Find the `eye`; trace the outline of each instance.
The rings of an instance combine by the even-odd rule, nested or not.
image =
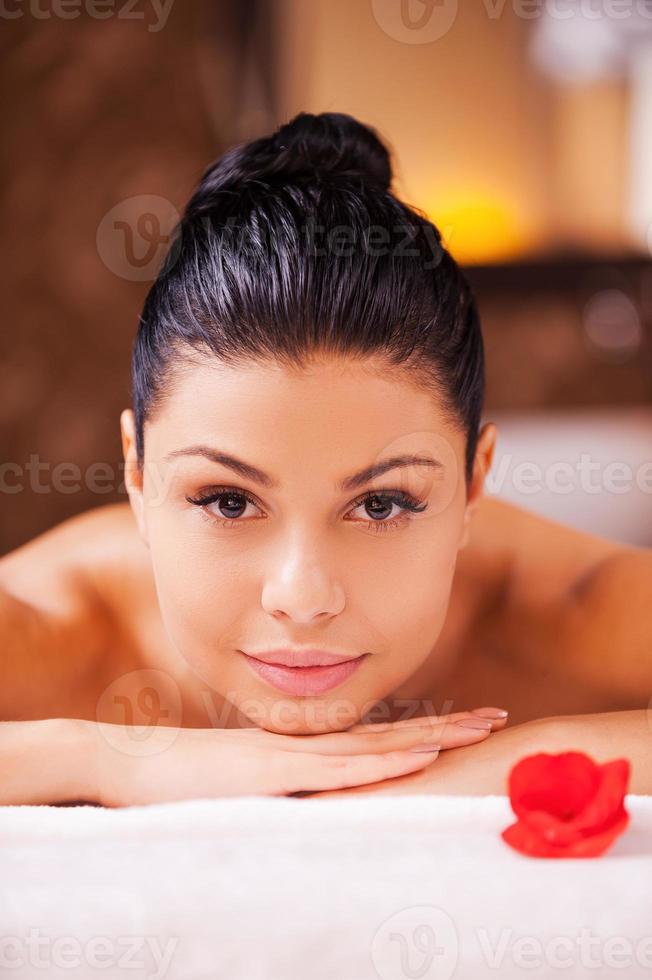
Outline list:
[[[187,501],[201,508],[208,519],[223,527],[232,526],[242,522],[243,517],[249,518],[256,515],[247,514],[248,506],[260,510],[254,499],[244,491],[227,487],[215,487],[206,492],[195,497],[186,497]]]
[[[394,491],[380,492],[368,492],[354,504],[354,509],[363,508],[368,519],[361,518],[373,532],[382,532],[403,526],[411,520],[413,514],[423,512],[428,504],[420,502],[411,495],[403,491]],[[398,508],[398,513],[392,514],[392,508]]]
[[[346,519],[365,524],[373,532],[382,532],[403,526],[411,520],[411,515],[423,512],[428,506],[404,491],[369,492],[354,502],[353,509],[364,508],[366,517],[352,518],[347,515]],[[243,523],[256,514],[247,513],[248,506],[262,512],[254,498],[243,490],[230,487],[214,487],[196,496],[185,498],[188,502],[200,507],[207,520],[221,527],[234,527]]]

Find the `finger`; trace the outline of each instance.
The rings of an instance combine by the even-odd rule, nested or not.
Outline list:
[[[471,709],[472,713],[481,716],[506,722],[510,712],[506,709],[493,706],[485,706]]]
[[[441,745],[441,749],[448,749],[476,743],[486,739],[492,732],[492,722],[487,719],[467,715],[452,720],[448,718],[435,722],[428,726],[431,740]],[[422,727],[414,725],[406,726],[400,729],[405,732],[413,730],[422,731]]]
[[[486,719],[468,717],[445,723],[440,729],[435,728],[435,736],[444,749],[450,749],[480,742],[489,737],[494,729],[491,722]]]
[[[343,788],[377,782],[420,770],[437,759],[438,751],[407,751],[391,751],[385,754],[353,755],[316,755],[311,753],[281,752],[273,756],[273,764],[269,767],[273,794],[287,795],[293,792]]]
[[[470,717],[488,717],[495,724],[505,724],[508,718],[507,714],[502,715],[503,709],[487,707],[485,708],[476,708],[464,711],[438,714],[417,715],[412,717],[391,722],[371,723],[361,723],[351,727],[348,731],[365,730],[372,730],[376,728],[384,730],[409,725],[430,723],[434,724],[448,720],[453,721],[464,719]]]
[[[491,730],[499,730],[506,725],[509,716],[499,717],[487,717],[481,712],[498,712],[503,709],[491,708],[479,708],[468,711],[437,715],[421,715],[392,722],[374,723],[359,723],[346,730],[353,733],[377,731],[388,731],[416,725],[422,726],[428,724],[434,726],[448,722],[453,722],[480,717],[486,717],[491,723]]]

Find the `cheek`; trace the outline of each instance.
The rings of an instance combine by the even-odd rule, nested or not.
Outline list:
[[[446,619],[455,568],[459,527],[457,521],[449,523],[431,521],[419,535],[411,535],[399,549],[398,544],[392,556],[388,549],[382,562],[371,563],[368,568],[364,593],[355,607],[354,620],[362,605],[367,635],[380,655],[372,661],[373,676],[367,674],[365,696],[383,698],[407,681],[430,658]]]
[[[181,522],[157,518],[149,527],[150,552],[160,610],[167,632],[184,656],[213,654],[236,634],[231,626],[242,620],[243,609],[251,602],[251,593],[247,589],[248,577],[231,556],[222,560],[210,543],[204,527],[190,528],[179,526]]]
[[[430,638],[433,631],[442,625],[447,609],[452,575],[447,566],[441,567],[431,561],[421,563],[416,556],[404,567],[400,566],[385,570],[382,581],[377,581],[377,588],[370,588],[364,601],[365,613],[374,624],[381,646],[395,649],[403,644],[413,650],[415,638],[421,637],[421,644]]]
[[[444,520],[439,518],[422,522],[416,533],[407,534],[404,541],[397,541],[393,554],[389,549],[383,554],[383,561],[371,563],[366,577],[369,608],[375,608],[377,621],[384,624],[389,636],[396,635],[397,630],[416,635],[424,628],[429,634],[435,626],[440,628],[446,615],[459,547],[460,523],[456,518]]]

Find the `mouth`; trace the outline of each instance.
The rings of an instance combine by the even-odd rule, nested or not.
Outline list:
[[[352,675],[370,654],[366,653],[354,658],[344,659],[338,656],[318,651],[301,652],[281,651],[266,653],[264,660],[239,650],[253,672],[273,687],[285,693],[297,696],[315,696],[336,688]],[[290,661],[290,663],[274,662],[274,656]],[[312,663],[297,664],[297,660],[312,661]]]

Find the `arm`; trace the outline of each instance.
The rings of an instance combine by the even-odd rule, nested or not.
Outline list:
[[[507,793],[507,778],[509,770],[523,756],[539,752],[558,753],[568,751],[582,751],[600,762],[626,756],[631,762],[631,774],[628,793],[652,794],[652,716],[646,709],[578,715],[547,717],[505,730],[478,747],[472,757],[465,748],[453,750],[440,760],[441,769],[428,774],[434,792],[441,793],[486,795]]]
[[[374,782],[381,782],[422,769],[438,754],[431,748],[433,725],[388,726],[380,732],[338,732],[307,736],[280,735],[261,729],[189,729],[159,726],[129,726],[61,718],[0,723],[0,806],[74,803],[93,803],[110,807],[141,805],[190,799],[248,795],[292,795],[309,790],[339,789]]]
[[[507,779],[510,768],[523,756],[540,752],[557,753],[574,750],[585,752],[600,763],[623,756],[631,761],[631,775],[628,793],[652,795],[652,713],[644,709],[569,716],[553,716],[528,722],[497,732],[481,744],[452,749],[441,753],[438,759],[421,772],[378,783],[372,786],[349,789],[336,795],[356,793],[467,795],[507,794]],[[312,794],[333,797],[334,792]]]
[[[95,768],[96,753],[94,735],[88,722],[71,719],[57,719],[15,722],[0,722],[0,805],[19,804],[29,805],[87,801],[91,802],[97,799]]]

